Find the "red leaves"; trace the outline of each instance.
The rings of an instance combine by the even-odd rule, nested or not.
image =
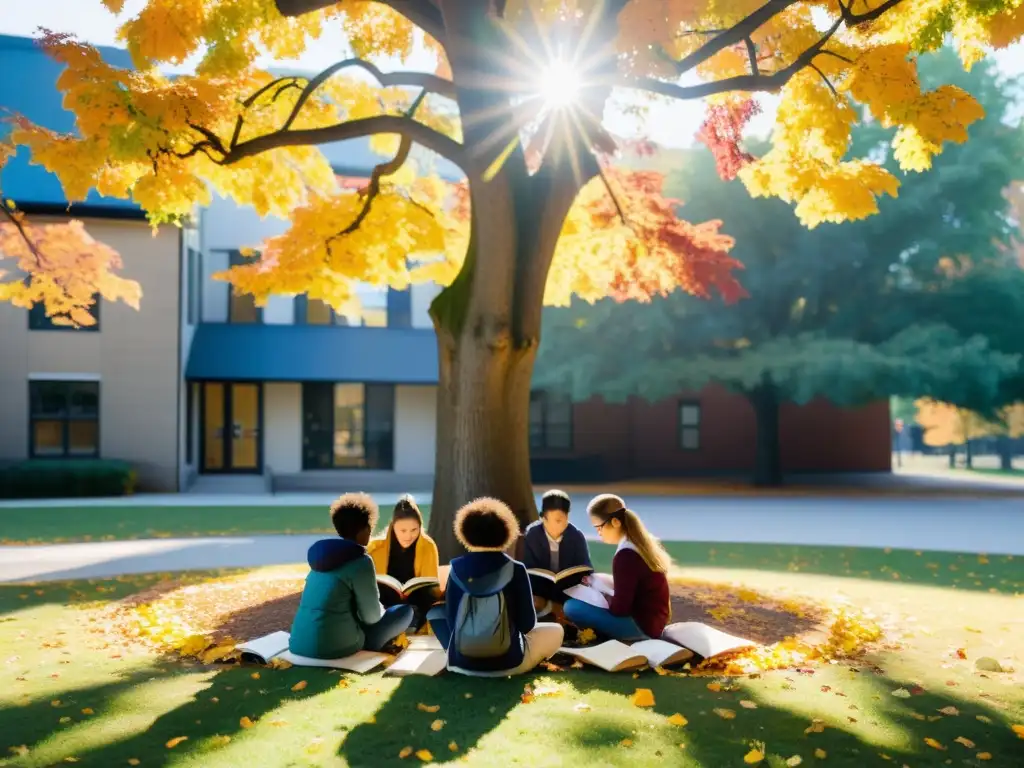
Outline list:
[[[622,217],[634,236],[629,239],[615,266],[608,295],[620,302],[628,299],[647,300],[657,295],[663,296],[678,288],[704,298],[710,298],[713,287],[728,304],[742,298],[747,294],[734,277],[733,270],[742,269],[742,264],[728,255],[734,239],[720,232],[722,222],[717,220],[694,224],[678,218],[675,211],[680,202],[663,196],[664,175],[651,171],[605,171],[605,175],[615,195],[607,194],[592,202],[590,211],[596,227],[608,226]]]
[[[698,140],[706,144],[714,155],[718,172],[721,178],[728,181],[734,179],[742,167],[755,160],[754,156],[740,148],[744,126],[757,114],[761,111],[759,104],[751,99],[743,101],[709,105],[706,118],[697,135]]]

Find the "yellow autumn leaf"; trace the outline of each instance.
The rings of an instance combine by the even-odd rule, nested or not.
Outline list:
[[[417,709],[424,712],[431,713],[435,713],[439,711],[441,705],[428,705],[421,703],[417,703]]]
[[[827,757],[827,753],[824,749],[816,748],[814,752],[814,756],[818,759],[824,759]]]
[[[131,766],[137,766],[141,764],[141,761],[137,758],[128,758],[127,763]]]
[[[751,765],[757,764],[763,761],[765,756],[763,752],[757,749],[751,749],[743,758],[744,763]]]
[[[255,723],[247,716],[240,717],[239,725],[243,728],[249,729],[253,727]]]
[[[459,751],[459,747],[455,741],[450,741],[448,747],[449,751],[454,753]]]
[[[436,719],[430,724],[430,729],[435,732],[439,731],[445,726],[445,721],[441,719]]]
[[[740,706],[746,709],[757,709],[757,705],[755,702],[748,700],[740,700],[739,702]]]
[[[632,740],[628,738],[624,738],[620,743],[620,746],[625,747],[630,747],[634,744]]]
[[[69,763],[75,763],[79,762],[79,758],[71,756],[68,756],[64,758],[64,762]]]
[[[925,744],[934,749],[944,751],[948,748],[943,746],[940,742],[930,737],[925,737],[924,740]]]
[[[977,720],[986,724],[992,724],[993,720],[985,715],[976,715]]]
[[[730,720],[735,718],[737,714],[733,710],[725,708],[717,708],[713,709],[714,713],[723,719]]]
[[[810,726],[806,728],[804,732],[805,734],[816,733],[820,733],[824,732],[825,728],[825,724],[822,720],[818,718],[814,718]]]
[[[433,755],[429,750],[425,749],[421,749],[415,752],[416,757],[423,762],[429,762],[433,760]]]
[[[992,754],[988,752],[981,752],[976,754],[976,758],[983,761],[988,761],[992,759]]]
[[[400,759],[405,759],[412,755],[414,751],[413,746],[406,746],[400,750],[399,755],[398,755]]]
[[[291,687],[291,690],[295,692],[301,691],[307,687],[307,681],[301,680]]]
[[[941,714],[949,716],[958,716],[960,713],[958,709],[954,706],[950,705],[945,707],[938,710]]]
[[[954,739],[955,742],[962,744],[965,748],[971,749],[976,746],[975,742],[971,741],[971,740],[961,736]]]
[[[213,737],[213,741],[216,746],[224,746],[231,742],[231,736],[227,735],[220,735],[220,734]]]
[[[260,679],[260,673],[258,672],[253,672],[250,676],[251,678],[256,680]]]
[[[721,684],[717,682],[707,683],[707,689],[713,692],[719,692],[721,689]]]
[[[583,628],[578,634],[577,639],[578,643],[584,645],[593,641],[596,639],[596,632],[590,628]]]
[[[94,714],[94,710],[90,708],[86,707],[81,710],[82,714],[87,715],[92,715]]]
[[[668,722],[673,725],[681,727],[688,725],[688,720],[684,716],[679,713],[676,713],[668,718]]]
[[[801,765],[803,761],[801,755],[794,755],[785,760],[785,765],[789,768],[795,768]]]
[[[631,699],[633,706],[638,707],[651,707],[655,706],[655,699],[651,689],[642,688],[636,690]]]
[[[181,743],[188,740],[188,736],[180,736],[171,739],[164,744],[167,749],[172,749]]]
[[[1024,725],[1020,724],[1011,724],[1011,730],[1020,738],[1024,739]]]

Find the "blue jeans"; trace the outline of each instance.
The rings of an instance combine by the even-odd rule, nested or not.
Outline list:
[[[632,617],[613,616],[608,609],[601,608],[576,599],[568,599],[564,605],[564,613],[567,619],[580,628],[589,628],[594,630],[599,634],[624,642],[639,641],[649,639],[640,628]]]
[[[386,609],[382,617],[375,624],[362,625],[365,635],[364,649],[372,651],[379,651],[409,628],[414,618],[414,610],[412,606],[405,604],[392,606]]]
[[[450,642],[451,629],[447,620],[446,609],[444,605],[433,606],[427,613],[426,617],[431,629],[444,649],[447,650]]]

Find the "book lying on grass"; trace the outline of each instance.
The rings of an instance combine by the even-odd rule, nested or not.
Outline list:
[[[436,577],[415,577],[403,583],[391,576],[386,574],[378,574],[376,578],[378,586],[381,590],[388,589],[396,593],[401,600],[405,600],[411,594],[421,589],[428,588],[435,588],[440,592],[440,580]]]
[[[758,643],[747,639],[732,635],[700,622],[679,622],[668,625],[663,632],[662,638],[687,648],[703,658],[710,658],[738,650],[757,647]]]
[[[692,658],[693,652],[678,645],[661,640],[651,639],[628,645],[615,640],[611,640],[598,645],[584,648],[561,648],[559,652],[572,656],[592,665],[610,672],[614,672],[648,666],[654,667],[681,664]]]
[[[576,599],[601,608],[608,609],[609,605],[608,598],[614,595],[614,585],[611,575],[598,573],[592,575],[589,584],[578,584],[564,590],[566,597]]]
[[[386,670],[384,674],[388,676],[398,676],[402,677],[412,675],[435,676],[446,670],[447,660],[447,654],[436,637],[432,635],[414,635],[409,637],[409,645]]]
[[[292,654],[288,649],[290,636],[288,632],[280,631],[235,646],[242,654],[242,659],[268,665],[273,659],[280,659],[296,666],[337,668],[360,673],[367,673],[379,666],[391,657],[386,654],[363,651],[359,651],[349,656],[333,659],[319,659]]]

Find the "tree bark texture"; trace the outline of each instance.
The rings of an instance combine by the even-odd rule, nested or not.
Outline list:
[[[1008,472],[1013,470],[1013,456],[1012,443],[1010,437],[1006,435],[1000,435],[997,439],[997,448],[1000,459],[1000,469]]]
[[[783,481],[779,435],[779,403],[777,389],[769,376],[765,375],[762,379],[762,383],[750,393],[749,399],[754,407],[757,427],[754,484],[761,487],[776,487],[782,485]]]

